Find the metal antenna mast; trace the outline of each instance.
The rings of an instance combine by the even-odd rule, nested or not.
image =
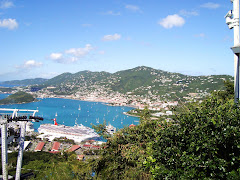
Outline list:
[[[226,19],[226,23],[230,29],[234,28],[234,46],[231,48],[234,54],[234,90],[235,94],[234,99],[236,103],[239,101],[240,95],[240,87],[239,68],[240,65],[239,60],[240,49],[239,34],[239,0],[231,0],[231,1],[233,4],[233,10],[231,10],[227,13],[225,17]]]
[[[2,135],[2,170],[3,180],[7,180],[8,179],[8,175],[7,166],[8,165],[7,158],[7,123],[13,121],[18,122],[20,125],[21,130],[20,131],[19,151],[17,161],[16,175],[15,178],[16,180],[20,180],[21,172],[22,161],[23,157],[24,143],[26,127],[26,123],[29,121],[35,121],[42,120],[44,119],[40,117],[36,117],[35,114],[38,110],[17,109],[10,109],[0,108],[0,111],[4,111],[6,113],[0,113],[1,137]]]

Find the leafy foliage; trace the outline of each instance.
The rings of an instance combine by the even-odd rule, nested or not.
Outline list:
[[[133,127],[125,127],[116,132],[113,137],[109,137],[106,143],[100,152],[99,158],[94,159],[83,162],[77,161],[75,155],[63,152],[62,155],[44,156],[46,154],[29,154],[29,156],[24,155],[23,169],[30,169],[35,172],[35,179],[105,179],[138,179],[142,180],[155,179],[240,179],[240,113],[239,104],[234,103],[233,96],[233,85],[229,82],[225,82],[226,87],[224,91],[215,92],[209,97],[202,102],[190,103],[182,107],[182,110],[174,116],[172,121],[168,121],[164,119],[158,120],[150,120],[149,115],[149,111],[146,107],[141,116],[140,124]],[[98,132],[104,134],[106,130],[104,124],[97,127]]]
[[[133,127],[126,127],[118,131],[113,137],[109,138],[104,149],[102,151],[102,156],[99,161],[97,165],[95,170],[98,178],[107,179],[148,179],[150,175],[144,168],[143,162],[147,156],[147,151],[150,146],[149,144],[155,136],[155,130],[159,128],[157,121],[148,121],[148,114],[149,114],[146,108],[143,114],[142,119],[140,125]]]
[[[236,105],[232,99],[233,93],[231,83],[226,83],[226,91],[215,93],[201,103],[191,103],[184,107],[185,110],[175,116],[174,121],[170,122],[165,121],[149,120],[146,108],[143,114],[140,125],[133,127],[126,127],[115,134],[115,136],[108,140],[106,148],[102,151],[102,156],[96,168],[97,175],[102,178],[109,179],[240,179],[240,145],[239,141],[240,137],[240,110],[237,103]]]
[[[36,100],[32,95],[21,91],[20,91],[16,93],[8,96],[7,98],[0,100],[0,104],[8,104],[23,103],[32,102]]]
[[[107,124],[106,125],[106,120],[104,120],[103,124],[96,125],[92,124],[91,124],[93,129],[101,136],[106,139],[110,137],[109,133],[108,133],[106,128]]]
[[[23,174],[33,172],[34,176],[30,179],[53,180],[57,179],[61,180],[84,179],[92,179],[92,174],[95,161],[94,160],[86,161],[77,161],[75,153],[70,153],[62,152],[62,154],[53,154],[46,152],[24,152],[23,160],[22,169],[21,173]],[[16,172],[17,152],[12,153],[8,154],[9,174],[14,176]],[[0,166],[1,169],[1,163]]]

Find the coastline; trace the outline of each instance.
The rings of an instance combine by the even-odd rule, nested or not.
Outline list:
[[[12,103],[0,104],[1,105],[8,105],[21,104],[25,104],[29,103],[38,102],[40,100],[34,100],[36,101],[26,102],[16,103]]]
[[[78,101],[93,102],[100,103],[107,106],[126,107],[130,107],[136,109],[137,109],[137,107],[132,105],[126,105],[128,104],[121,105],[121,103],[115,102],[116,103],[110,102],[100,101],[94,100],[90,100],[84,99],[84,100],[80,98],[78,99],[79,98],[63,97],[59,97],[53,96],[55,97],[44,97],[46,98],[50,98],[63,99],[78,100]],[[0,104],[1,105],[6,105],[21,104],[25,104],[35,102],[41,101],[42,97],[38,97],[34,100],[36,101],[27,102],[15,103],[4,104]],[[127,112],[123,112],[124,115],[140,118],[140,116],[129,114]],[[3,94],[5,93],[0,93]]]
[[[59,97],[53,96],[55,97],[45,97],[48,98],[57,98],[64,99],[77,100],[81,101],[90,102],[102,103],[104,105],[109,106],[113,106],[126,107],[130,107],[136,109],[139,107],[133,105],[127,104],[123,104],[120,102],[107,102],[110,100],[104,100],[106,101],[102,100],[92,99],[92,100],[90,99],[70,97]],[[41,97],[37,97],[40,99],[41,99]]]
[[[65,96],[48,96],[44,97],[42,96],[38,96],[34,101],[28,102],[15,103],[1,104],[0,105],[6,105],[21,104],[25,104],[35,102],[41,101],[43,99],[48,98],[65,99],[76,100],[80,101],[89,102],[102,103],[103,105],[110,106],[129,107],[135,109],[139,108],[138,107],[133,105],[128,104],[117,101],[113,102],[113,100],[102,98],[91,99],[87,98],[81,98]],[[134,117],[138,117],[138,118],[141,116],[137,116],[129,114],[126,112],[125,116],[126,115]],[[7,94],[5,93],[0,93],[3,94]]]
[[[140,116],[129,114],[127,112],[123,112],[123,114],[129,116],[136,117],[140,118]]]

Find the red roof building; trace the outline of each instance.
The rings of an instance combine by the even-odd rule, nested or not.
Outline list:
[[[58,151],[60,146],[60,143],[58,142],[54,142],[52,147],[51,151]]]
[[[80,145],[73,145],[69,150],[68,148],[68,152],[72,152],[75,151],[80,148]]]
[[[129,127],[136,127],[134,126],[136,125],[133,124],[129,125]]]
[[[93,145],[88,144],[84,144],[83,147],[88,148],[89,148]]]
[[[57,154],[61,152],[59,151],[49,151],[49,153],[53,154]]]
[[[43,142],[39,142],[37,146],[34,151],[37,152],[38,151],[42,151],[42,149],[45,143]]]

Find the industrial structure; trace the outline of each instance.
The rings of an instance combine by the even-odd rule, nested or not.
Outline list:
[[[235,97],[234,95],[235,102],[237,102],[239,101],[240,91],[239,66],[240,66],[239,59],[240,50],[239,33],[239,0],[231,0],[231,1],[233,4],[233,10],[228,11],[228,12],[225,17],[226,18],[226,22],[229,28],[230,29],[234,29],[234,46],[231,48],[234,54],[234,89]]]
[[[2,176],[3,180],[7,180],[8,178],[8,166],[7,145],[7,126],[9,122],[15,122],[19,124],[20,126],[20,131],[19,150],[17,160],[16,176],[15,177],[16,180],[20,180],[21,174],[22,161],[23,157],[24,143],[26,127],[26,123],[29,121],[33,121],[33,122],[41,120],[44,118],[35,116],[35,113],[39,111],[37,110],[17,109],[10,109],[0,108],[0,123],[1,127],[2,151]]]

